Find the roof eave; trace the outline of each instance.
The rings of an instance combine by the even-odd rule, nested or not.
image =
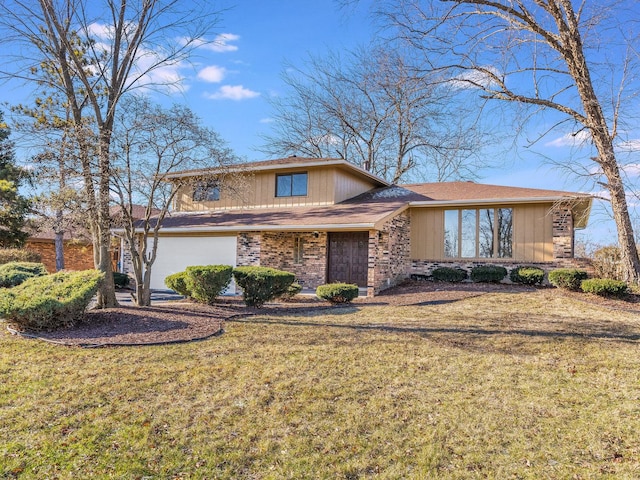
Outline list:
[[[282,170],[326,166],[343,166],[384,186],[389,186],[392,184],[385,180],[353,164],[341,159],[329,161],[305,162],[282,164],[275,164],[252,167],[243,167],[243,164],[231,165],[227,167],[214,168],[205,170],[197,170],[168,174],[164,177],[168,180],[172,179],[193,177],[201,175],[210,175],[218,173],[246,173],[262,171]]]

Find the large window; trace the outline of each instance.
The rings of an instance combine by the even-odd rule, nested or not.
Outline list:
[[[194,187],[193,195],[192,197],[193,201],[218,201],[220,198],[220,190],[219,183],[213,179],[209,181],[205,181],[197,182]]]
[[[511,258],[513,254],[512,247],[512,239],[513,211],[509,208],[491,208],[483,209],[444,210],[444,256],[450,258]]]
[[[307,172],[303,173],[288,174],[280,175],[276,175],[276,197],[305,196],[307,195]]]

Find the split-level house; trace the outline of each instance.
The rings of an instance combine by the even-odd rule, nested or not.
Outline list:
[[[546,269],[572,264],[574,253],[574,231],[587,225],[592,199],[587,195],[560,191],[488,185],[471,182],[448,182],[395,185],[343,160],[291,157],[240,165],[236,168],[185,171],[172,174],[169,179],[181,182],[171,213],[162,223],[157,259],[152,272],[152,288],[163,289],[165,277],[190,265],[222,264],[267,266],[292,272],[306,289],[330,282],[355,283],[373,295],[413,275],[426,276],[437,266],[454,266],[468,269],[479,264],[498,264],[510,269],[518,265],[539,265]],[[243,180],[228,188],[224,182],[234,170],[243,171]]]

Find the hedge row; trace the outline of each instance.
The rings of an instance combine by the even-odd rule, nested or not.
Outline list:
[[[10,289],[0,289],[0,315],[4,317],[6,321],[20,329],[33,330],[53,329],[72,325],[81,318],[104,277],[103,273],[96,270],[88,270],[76,272],[59,272],[55,274],[36,277],[27,280],[23,283]]]
[[[218,296],[226,290],[233,276],[237,284],[243,291],[243,300],[247,306],[260,307],[269,301],[281,296],[291,297],[301,291],[301,286],[291,288],[296,275],[291,273],[266,267],[240,267],[234,268],[227,265],[211,265],[207,266],[190,266],[184,271],[165,277],[166,286],[180,294],[202,303],[213,304]]]

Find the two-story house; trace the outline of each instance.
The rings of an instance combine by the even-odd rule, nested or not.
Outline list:
[[[291,157],[239,165],[236,170],[244,172],[242,187],[226,187],[225,181],[235,168],[187,171],[171,174],[173,180],[195,179],[180,188],[171,213],[162,223],[157,259],[152,272],[152,288],[165,289],[164,278],[191,265],[219,264],[268,266],[293,272],[305,289],[336,281],[356,283],[372,296],[414,274],[427,275],[435,268],[443,265],[467,268],[480,264],[499,264],[511,268],[516,265],[537,264],[547,268],[570,264],[573,258],[574,230],[586,226],[592,199],[587,195],[559,191],[486,185],[469,182],[452,182],[394,185],[341,159],[323,159]]]

